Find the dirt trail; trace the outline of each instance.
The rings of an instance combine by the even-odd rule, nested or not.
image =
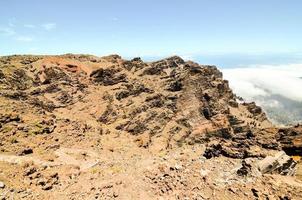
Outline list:
[[[80,149],[68,148],[60,148],[53,153],[56,155],[56,158],[51,162],[39,159],[39,158],[32,156],[24,156],[8,155],[0,154],[0,162],[6,162],[12,164],[16,164],[21,165],[27,163],[32,163],[38,166],[52,167],[56,166],[65,165],[72,165],[78,167],[82,171],[88,170],[98,164],[99,162],[97,158],[98,154],[92,151]]]

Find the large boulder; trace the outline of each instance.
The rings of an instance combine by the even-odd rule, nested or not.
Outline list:
[[[261,172],[261,173],[266,174],[264,173],[273,174],[290,175],[294,175],[296,171],[296,168],[297,162],[296,162],[289,156],[283,151],[281,151],[274,155],[276,156],[268,156],[262,160],[258,163],[258,167]]]

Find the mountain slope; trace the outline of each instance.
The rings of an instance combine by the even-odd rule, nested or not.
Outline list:
[[[219,198],[253,198],[256,194],[262,197],[269,195],[282,198],[287,195],[299,197],[302,186],[292,177],[286,177],[278,175],[264,176],[257,169],[257,163],[267,156],[276,154],[284,145],[278,136],[279,129],[270,123],[262,109],[253,103],[238,103],[236,95],[232,92],[222,74],[215,66],[205,66],[182,59],[176,56],[150,63],[144,63],[139,57],[128,61],[117,55],[102,57],[69,54],[60,56],[18,56],[0,57],[0,125],[1,129],[0,180],[5,183],[4,189],[7,194],[21,197],[41,199],[47,197],[68,199],[73,198],[127,199],[182,198],[211,198],[212,194]],[[248,176],[250,181],[240,175],[245,167],[251,169],[243,176]],[[284,185],[270,185],[277,179],[283,181]],[[278,187],[279,193],[272,193],[274,187]]]

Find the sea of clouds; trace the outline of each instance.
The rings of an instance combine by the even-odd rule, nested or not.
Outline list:
[[[254,101],[264,109],[271,120],[277,124],[293,124],[302,122],[302,64],[289,64],[287,65],[255,65],[247,67],[241,67],[226,69],[222,69],[225,79],[229,80],[230,86],[237,95],[243,97],[245,101]]]

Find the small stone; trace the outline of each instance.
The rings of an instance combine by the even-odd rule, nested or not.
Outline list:
[[[33,150],[30,148],[26,148],[24,149],[17,155],[21,156],[31,154],[33,153]]]
[[[200,175],[203,177],[206,177],[208,175],[209,171],[210,170],[205,170],[201,169],[200,171]]]
[[[257,190],[253,188],[251,190],[255,198],[259,198],[258,190]]]
[[[237,169],[237,174],[240,176],[246,176],[251,172],[251,168],[252,166],[244,160],[242,160],[242,166],[238,171]]]
[[[116,198],[120,195],[116,192],[114,192],[113,195],[114,198]]]
[[[175,166],[176,171],[177,170],[181,170],[182,168],[182,166],[177,164]]]
[[[54,187],[50,184],[48,183],[43,186],[42,187],[43,190],[50,190]]]
[[[5,184],[4,183],[0,181],[0,188],[5,188]]]
[[[37,171],[38,170],[34,167],[31,167],[25,170],[24,171],[23,175],[26,176],[27,176],[31,175]]]

